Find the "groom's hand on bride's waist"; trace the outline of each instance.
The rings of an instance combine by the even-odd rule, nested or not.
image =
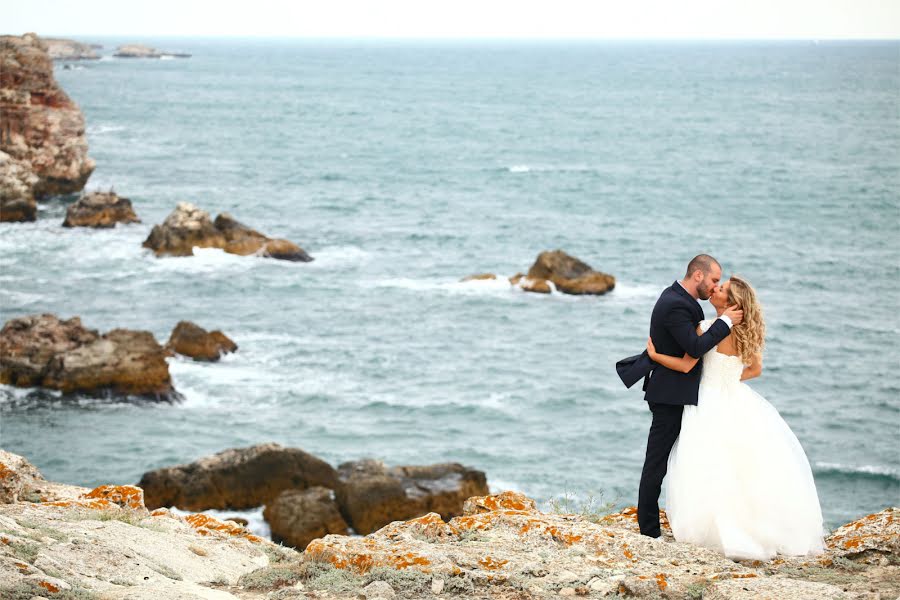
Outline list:
[[[733,305],[726,308],[721,317],[730,327],[732,327],[741,323],[743,318],[743,311],[737,308],[737,305]]]

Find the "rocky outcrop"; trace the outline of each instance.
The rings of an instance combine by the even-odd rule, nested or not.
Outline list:
[[[388,468],[380,461],[366,459],[341,464],[338,469],[341,485],[336,489],[338,502],[347,520],[359,534],[367,534],[393,521],[416,517],[433,511],[447,518],[460,514],[465,499],[471,496],[485,494],[488,490],[485,473],[454,463],[450,463],[422,466],[403,466]]]
[[[41,387],[69,393],[83,393],[91,395],[106,395],[110,394],[168,399],[178,397],[172,385],[166,361],[166,353],[150,332],[116,329],[101,336],[97,331],[84,328],[78,317],[63,321],[51,314],[43,314],[9,320],[0,331],[0,383],[22,387]]]
[[[0,192],[2,220],[13,220],[5,215],[19,214],[11,204],[29,203],[35,198],[77,192],[83,188],[94,167],[94,161],[88,157],[84,118],[78,107],[59,86],[53,77],[53,66],[45,44],[34,33],[21,36],[0,36],[0,151],[13,160],[0,160]]]
[[[189,321],[181,321],[175,327],[166,345],[167,349],[179,354],[190,357],[198,361],[217,362],[222,355],[236,351],[238,347],[232,340],[219,330],[210,332]]]
[[[365,537],[330,535],[310,541],[302,555],[262,539],[237,525],[202,514],[179,516],[165,509],[148,511],[137,486],[105,485],[90,489],[47,482],[22,458],[0,450],[0,486],[5,485],[4,472],[20,472],[23,488],[42,486],[41,496],[0,503],[0,598],[204,598],[262,600],[414,598],[435,600],[443,598],[522,600],[566,597],[626,597],[650,600],[696,598],[725,600],[778,599],[855,600],[898,597],[900,590],[900,555],[896,552],[900,531],[900,509],[891,508],[841,527],[826,539],[827,551],[821,556],[777,558],[768,562],[734,562],[713,551],[664,538],[652,539],[639,535],[634,507],[602,518],[541,512],[530,498],[511,492],[468,499],[463,514],[447,522],[434,513],[414,519],[394,522]],[[863,546],[867,549],[855,554],[846,552]]]
[[[615,285],[615,278],[610,275],[596,271],[588,265],[576,258],[571,256],[560,250],[543,252],[539,254],[535,262],[528,271],[527,278],[533,281],[545,281],[552,282],[558,290],[564,293],[578,295],[601,295],[613,289]]]
[[[615,278],[611,275],[596,271],[584,262],[559,250],[541,252],[526,275],[519,272],[509,278],[510,284],[528,292],[550,294],[555,291],[575,295],[602,295],[615,288]],[[498,279],[493,272],[466,276],[461,282]]]
[[[67,61],[78,60],[97,60],[101,57],[96,53],[95,48],[103,47],[95,45],[84,43],[69,39],[44,37],[42,39],[47,47],[49,56],[53,60]]]
[[[153,508],[174,506],[186,510],[227,509],[246,509],[268,504],[283,491],[290,489],[305,489],[316,486],[334,489],[338,483],[336,471],[327,463],[297,448],[285,448],[277,444],[269,443],[246,448],[230,449],[189,464],[163,468],[145,473],[138,485],[144,489],[147,506]]]
[[[219,248],[229,253],[241,255],[253,255],[293,261],[309,262],[313,259],[301,248],[287,240],[270,238],[236,221],[228,213],[221,213],[213,223],[208,213],[189,203],[179,203],[175,210],[166,218],[163,224],[154,226],[143,246],[152,250],[158,256],[192,256],[194,247],[211,248]]]
[[[301,550],[311,541],[329,534],[347,535],[349,526],[341,515],[332,490],[319,486],[303,490],[287,490],[278,495],[272,502],[266,505],[264,512],[264,518],[270,526],[273,541],[285,544]]]
[[[140,223],[140,219],[136,215],[129,199],[122,197],[111,191],[107,192],[94,191],[83,195],[74,203],[68,207],[66,217],[62,225],[68,227],[112,228],[117,224]]]
[[[182,517],[166,511],[149,512],[143,504],[141,490],[132,486],[103,485],[93,490],[44,482],[46,493],[35,501],[0,504],[0,598],[236,598],[223,589],[237,585],[241,577],[295,557],[295,553],[254,536],[242,528],[201,514]],[[21,470],[37,471],[19,457],[0,451],[0,466],[13,461],[26,464]]]
[[[140,44],[129,44],[118,46],[114,54],[115,57],[122,58],[153,58],[157,59],[166,57],[181,58],[189,58],[191,55],[187,53],[182,53],[164,52],[148,46]]]
[[[436,514],[390,524],[365,538],[331,535],[311,542],[303,553],[308,561],[326,561],[336,568],[357,574],[379,569],[420,572],[442,589],[467,589],[466,597],[500,597],[517,592],[531,598],[566,596],[622,596],[642,598],[828,598],[863,598],[874,592],[893,598],[900,590],[900,556],[892,550],[877,567],[835,558],[836,539],[829,537],[827,554],[817,557],[779,558],[766,564],[734,562],[711,550],[664,539],[651,539],[639,534],[633,507],[595,522],[581,516],[540,512],[532,500],[511,491],[499,495],[473,499],[466,503],[466,514],[445,522]],[[897,537],[900,525],[887,518],[900,516],[899,509],[891,509],[876,519],[870,536]]]

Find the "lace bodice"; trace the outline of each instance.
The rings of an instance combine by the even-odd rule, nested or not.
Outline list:
[[[717,351],[717,347],[707,353],[703,358],[703,367],[701,381],[701,385],[712,383],[723,383],[727,384],[740,382],[740,378],[743,371],[744,366],[740,357],[723,354]],[[701,320],[700,326],[702,331],[706,332],[715,320],[712,319]]]

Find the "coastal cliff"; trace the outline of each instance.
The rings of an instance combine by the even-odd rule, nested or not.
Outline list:
[[[73,193],[82,190],[96,163],[88,156],[88,146],[85,134],[85,120],[79,108],[60,87],[54,78],[52,61],[46,44],[37,35],[29,33],[23,36],[0,36],[0,221],[28,221],[36,218],[35,200],[48,196]]]
[[[0,450],[0,595],[4,598],[234,598],[282,600],[306,598],[356,599],[361,598],[479,598],[526,599],[565,596],[600,597],[742,599],[759,598],[894,598],[900,591],[900,509],[891,508],[843,526],[827,538],[827,553],[816,557],[780,558],[766,563],[735,562],[709,550],[675,542],[668,533],[656,541],[638,534],[633,507],[607,516],[549,513],[538,510],[533,501],[515,492],[468,498],[463,514],[445,522],[436,512],[406,521],[396,521],[367,536],[330,535],[312,541],[302,554],[257,537],[233,521],[220,521],[204,514],[177,515],[166,509],[147,510],[141,487],[104,485],[92,490],[49,482],[22,457]]]

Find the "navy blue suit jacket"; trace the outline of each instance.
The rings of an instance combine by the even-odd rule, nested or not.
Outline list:
[[[697,336],[696,328],[705,315],[698,302],[676,281],[672,286],[664,290],[656,303],[651,316],[650,335],[658,352],[667,355],[681,357],[686,353],[693,357],[700,358],[731,333],[725,321],[718,318],[703,335]],[[673,405],[696,405],[698,401],[698,392],[702,369],[702,360],[687,374],[658,365],[653,369],[645,386],[645,401]]]

